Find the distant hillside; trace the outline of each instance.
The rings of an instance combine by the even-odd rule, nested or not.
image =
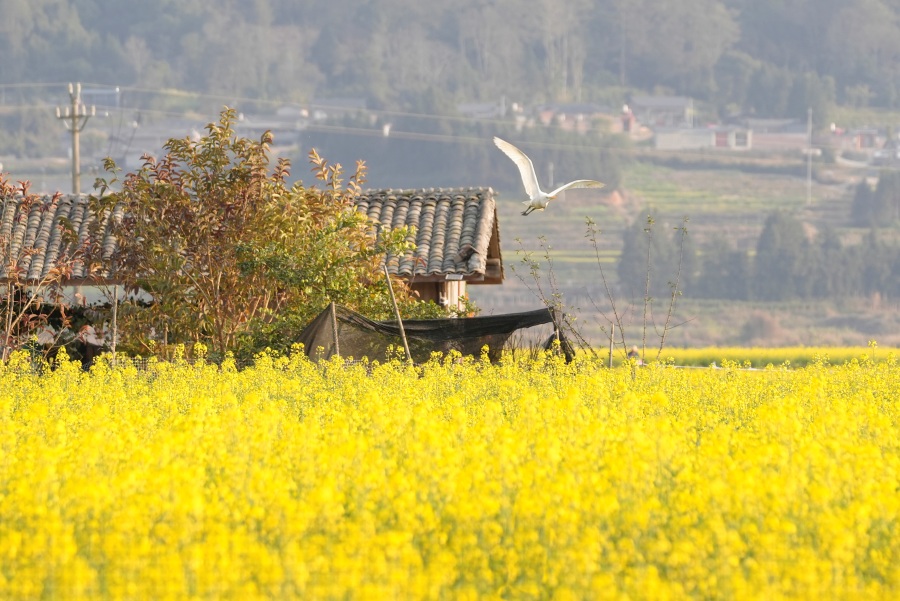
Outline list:
[[[99,106],[98,118],[124,109],[119,134],[127,142],[133,124],[148,116],[214,114],[226,104],[247,112],[271,112],[286,106],[336,105],[382,111],[399,118],[417,114],[430,122],[418,132],[441,135],[450,121],[466,116],[462,106],[488,106],[479,113],[484,119],[504,119],[518,109],[556,103],[591,103],[617,109],[639,95],[675,95],[694,99],[693,123],[716,122],[735,115],[804,119],[811,108],[815,128],[822,131],[835,121],[844,127],[847,110],[900,108],[900,4],[887,0],[849,0],[823,4],[821,0],[684,0],[663,5],[654,0],[589,0],[565,3],[526,0],[418,2],[414,0],[369,1],[257,0],[253,2],[166,2],[164,7],[139,0],[8,0],[0,2],[0,58],[0,155],[45,156],[59,146],[54,135],[62,129],[51,111],[65,101],[68,82],[84,82],[84,102]]]

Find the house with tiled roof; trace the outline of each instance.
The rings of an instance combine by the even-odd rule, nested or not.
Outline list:
[[[584,133],[597,128],[601,124],[600,129],[614,131],[621,128],[621,123],[614,111],[607,107],[590,103],[559,103],[542,105],[536,108],[537,120],[544,125],[553,125],[563,130]]]
[[[432,300],[446,306],[460,306],[468,284],[500,284],[504,276],[500,251],[498,222],[494,193],[490,188],[375,190],[363,191],[355,200],[356,208],[370,218],[373,235],[385,228],[410,227],[411,250],[400,255],[389,254],[386,258],[389,273],[405,280],[422,300]],[[88,196],[59,196],[43,198],[24,207],[20,197],[3,198],[0,210],[0,241],[4,246],[3,257],[16,257],[19,267],[31,282],[39,281],[64,258],[91,256],[101,264],[91,273],[86,261],[72,261],[73,269],[67,281],[72,287],[114,283],[108,259],[115,254],[117,243],[107,224],[94,224]],[[8,280],[6,261],[0,261],[0,281]]]
[[[638,122],[651,128],[661,127],[680,128],[692,128],[694,124],[694,116],[695,112],[693,99],[689,97],[675,96],[652,96],[643,95],[634,97],[628,105]]]

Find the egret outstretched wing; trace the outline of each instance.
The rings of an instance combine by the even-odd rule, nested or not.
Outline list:
[[[550,197],[554,197],[563,191],[572,188],[600,188],[604,187],[604,184],[598,181],[592,180],[576,180],[565,184],[547,194]]]
[[[537,176],[531,160],[523,152],[513,145],[497,137],[494,137],[494,144],[502,151],[515,163],[519,170],[524,186],[526,192],[531,199],[537,198],[543,195],[538,183]]]

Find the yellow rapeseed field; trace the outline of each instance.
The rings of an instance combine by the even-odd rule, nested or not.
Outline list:
[[[729,347],[683,348],[668,347],[660,351],[654,348],[646,348],[645,357],[654,358],[659,355],[661,360],[670,361],[677,365],[708,366],[714,363],[721,364],[725,359],[749,367],[783,366],[802,367],[818,361],[827,361],[833,364],[840,364],[864,356],[875,362],[885,360],[890,356],[896,356],[900,350],[895,348],[880,348],[874,341],[870,341],[868,347],[788,347],[766,348]]]
[[[493,365],[479,361],[438,361],[417,369],[398,362],[374,366],[315,365],[301,358],[262,358],[251,369],[153,362],[146,370],[97,364],[88,374],[68,361],[39,376],[19,356],[0,369],[0,599],[236,599],[897,599],[900,590],[900,367],[893,357],[875,363],[864,357],[837,366],[821,362],[795,370],[685,369],[662,365],[608,368],[584,362],[569,366],[554,358]]]

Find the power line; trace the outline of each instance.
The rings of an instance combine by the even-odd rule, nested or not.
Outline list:
[[[286,105],[314,105],[324,109],[341,107],[327,103],[327,99],[317,102],[313,101],[302,103],[279,99],[273,100],[239,96],[196,92],[174,88],[159,89],[136,86],[126,86],[85,82],[83,86],[93,88],[114,89],[151,95],[214,100],[237,103],[251,103],[275,107]],[[364,112],[375,116],[414,118],[437,121],[500,124],[509,125],[508,121],[501,119],[478,118],[459,115],[452,115],[366,108]],[[65,87],[65,83],[45,83],[40,84],[0,84],[0,90],[4,87]]]
[[[300,132],[316,132],[333,133],[374,137],[382,137],[430,142],[453,143],[486,144],[490,137],[473,136],[450,134],[438,134],[402,131],[391,128],[389,135],[385,136],[382,129],[359,128],[346,126],[338,126],[323,124],[310,124]],[[552,150],[574,151],[595,150],[626,154],[634,154],[636,149],[617,146],[603,146],[597,145],[587,146],[563,143],[535,141],[529,140],[526,145],[533,147]]]
[[[0,89],[25,88],[32,87],[36,88],[53,87],[63,87],[67,85],[66,83],[9,83],[5,84],[0,84]]]
[[[388,136],[390,138],[431,142],[483,144],[488,138],[461,134],[440,134],[398,130],[392,127]],[[300,129],[300,133],[305,132],[317,132],[334,133],[372,137],[384,137],[384,128],[371,128],[331,125],[313,122]],[[448,116],[428,115],[417,113],[406,113],[398,111],[382,111],[365,109],[366,114],[415,117],[436,120],[443,119],[470,122],[485,125],[512,125],[509,121]],[[141,114],[160,117],[189,118],[198,121],[205,120],[200,116],[195,116],[186,111],[174,111],[158,109],[123,107],[106,111],[110,115],[118,111],[121,117],[126,110],[139,110]],[[585,149],[582,145],[534,141],[529,140],[527,144],[533,147],[546,149],[567,150]],[[593,149],[626,154],[635,150],[618,146],[594,145]],[[5,109],[15,109],[44,111],[47,107],[0,105],[0,114]],[[121,91],[132,89],[120,87]]]

